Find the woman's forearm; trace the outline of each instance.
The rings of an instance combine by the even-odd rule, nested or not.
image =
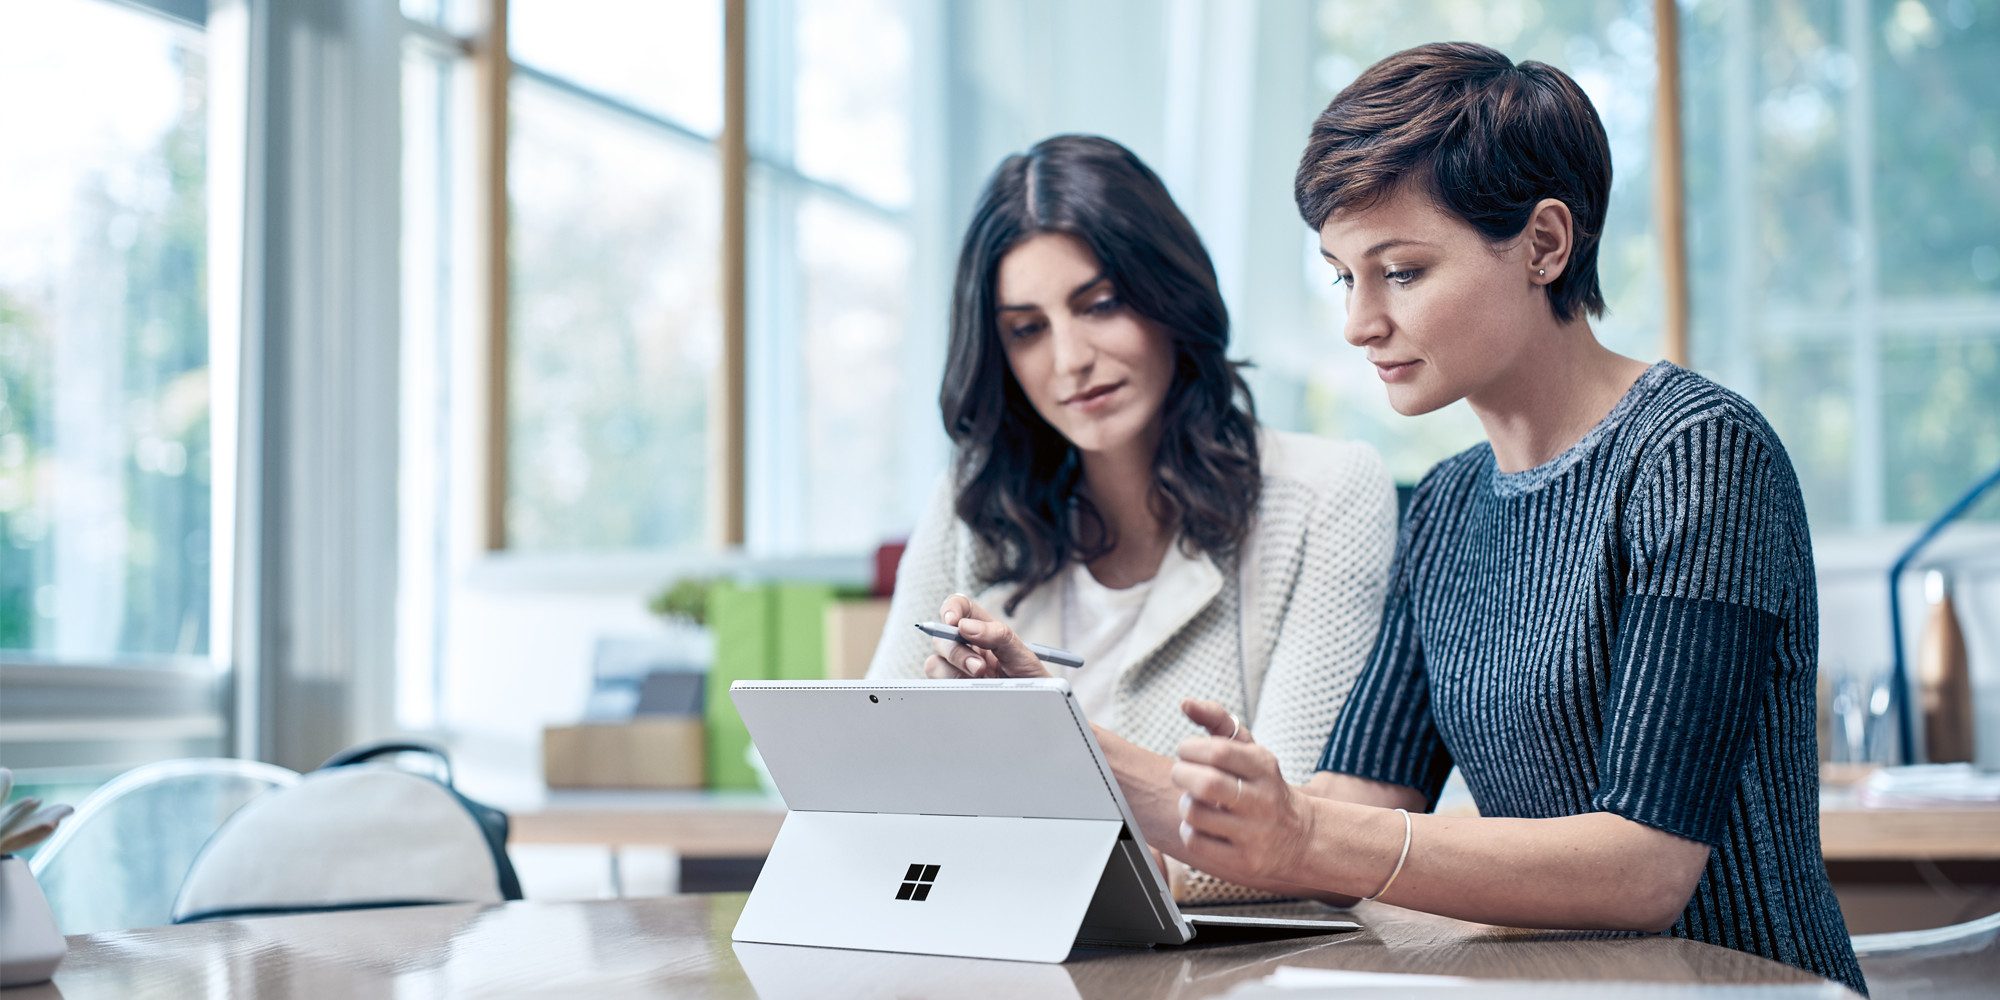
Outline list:
[[[1709,847],[1605,812],[1550,819],[1460,817],[1411,812],[1408,856],[1396,872],[1405,839],[1405,818],[1386,802],[1421,808],[1421,795],[1409,790],[1322,773],[1304,788],[1293,787],[1272,801],[1289,800],[1280,823],[1256,808],[1260,794],[1254,791],[1220,828],[1244,842],[1188,841],[1183,834],[1185,782],[1175,780],[1175,767],[1186,767],[1188,745],[1183,745],[1179,764],[1098,727],[1099,742],[1149,845],[1227,881],[1284,895],[1332,900],[1373,896],[1399,906],[1472,921],[1522,927],[1659,931],[1671,926],[1684,909],[1707,863]],[[1262,754],[1266,772],[1253,783],[1286,788],[1267,750],[1237,746],[1236,752]],[[1224,783],[1199,792],[1204,801],[1223,803],[1244,793]],[[1382,804],[1367,804],[1330,797],[1344,794]],[[1397,877],[1387,893],[1381,893],[1393,872]]]
[[[1093,726],[1093,730],[1148,844],[1171,855],[1178,842],[1179,813],[1177,805],[1181,791],[1171,781],[1172,759],[1145,749],[1104,728]]]
[[[1552,819],[1519,819],[1412,815],[1410,852],[1384,901],[1400,906],[1478,922],[1527,927],[1656,931],[1668,928],[1683,910],[1708,859],[1708,847],[1604,812]],[[1300,860],[1302,879],[1323,893],[1363,896],[1378,893],[1393,871],[1404,840],[1404,821],[1394,810],[1316,798],[1311,838]]]

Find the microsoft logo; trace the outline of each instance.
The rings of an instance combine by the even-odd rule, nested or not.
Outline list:
[[[926,901],[941,866],[934,864],[928,865],[914,863],[909,866],[896,897],[897,900]]]

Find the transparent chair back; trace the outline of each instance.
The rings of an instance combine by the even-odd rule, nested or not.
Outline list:
[[[1992,949],[2000,946],[2000,912],[1976,919],[1938,928],[1872,934],[1854,935],[1851,941],[1858,957],[1888,956],[1920,952],[1935,949],[1962,949],[1969,946],[1975,949]]]
[[[204,758],[159,762],[127,772],[88,795],[29,863],[50,904],[63,934],[74,934],[170,924],[172,906],[187,870],[208,838],[239,808],[262,793],[299,782],[298,773],[270,764],[234,759]]]
[[[2000,912],[1960,923],[1931,929],[1858,935],[1851,938],[1873,996],[1993,996],[1995,972],[2000,972]]]

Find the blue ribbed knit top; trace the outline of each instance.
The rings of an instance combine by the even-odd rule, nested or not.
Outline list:
[[[1713,847],[1705,872],[1671,934],[1766,956],[1866,991],[1820,852],[1816,735],[1817,596],[1806,518],[1794,469],[1769,425],[1746,400],[1697,375],[1663,361],[1649,368],[1599,425],[1559,457],[1523,473],[1501,473],[1486,443],[1440,463],[1419,484],[1404,522],[1378,644],[1333,728],[1319,768],[1419,789],[1432,803],[1456,763],[1484,816],[1542,818],[1606,811]]]

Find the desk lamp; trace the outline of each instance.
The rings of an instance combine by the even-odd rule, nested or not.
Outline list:
[[[1982,495],[2000,483],[2000,468],[1996,468],[1933,520],[1901,554],[1889,570],[1888,578],[1892,647],[1893,656],[1890,682],[1897,711],[1897,735],[1901,764],[1916,763],[1915,730],[1902,628],[1898,582],[1909,565],[1942,530],[1965,513]]]

